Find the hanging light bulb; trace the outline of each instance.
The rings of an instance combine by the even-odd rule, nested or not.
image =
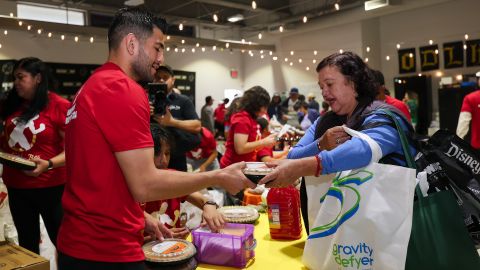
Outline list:
[[[0,50],[2,48],[2,44],[0,44]]]
[[[8,31],[6,30],[4,30],[4,35],[7,35],[8,33]]]
[[[31,25],[28,25],[27,28],[27,30],[31,30]]]
[[[199,47],[201,45],[198,43],[196,43],[196,47]]]
[[[433,44],[433,40],[429,40],[429,44],[432,45]]]
[[[174,51],[176,54],[178,52],[178,48],[175,48]]]
[[[410,53],[409,56],[411,58],[413,58],[413,53]]]
[[[438,56],[439,50],[437,49],[435,49],[435,54],[437,54]]]
[[[94,37],[90,37],[90,43],[93,43],[94,41]],[[168,49],[169,49],[169,48],[168,47]]]
[[[285,58],[284,61],[287,62],[288,62],[288,58]]]
[[[262,33],[259,33],[258,35],[258,39],[262,39]]]
[[[465,43],[463,46],[464,50],[467,50],[467,45]]]
[[[340,49],[339,52],[340,53],[342,54],[344,52],[343,49]]]
[[[250,45],[253,43],[250,41],[247,43]]]
[[[289,65],[292,66],[293,66],[293,62],[290,62]]]
[[[370,60],[367,58],[365,58],[365,62],[368,62]]]
[[[39,34],[41,34],[42,33],[42,29],[38,29],[37,32]]]
[[[256,1],[252,1],[251,5],[254,10],[257,8],[257,4]]]
[[[11,18],[12,17],[15,15],[12,13],[9,14]]]
[[[48,34],[49,39],[50,38],[52,37],[52,33],[50,31]]]
[[[275,55],[273,58],[274,61],[277,61],[278,59],[277,55],[276,57]]]
[[[225,46],[227,48],[229,48],[229,43],[226,43]]]
[[[303,23],[306,23],[308,20],[307,16],[304,16],[303,19]]]
[[[263,54],[265,52],[262,50],[260,50],[260,54]]]
[[[168,34],[167,39],[168,40],[170,40],[170,36]]]
[[[279,29],[280,32],[283,32],[284,31],[284,27],[282,26],[280,26]]]
[[[386,58],[387,62],[388,61],[390,60],[390,56],[387,55]]]
[[[309,71],[311,69],[308,67],[306,67],[306,70]]]
[[[195,48],[192,48],[191,51],[193,53],[195,53]]]
[[[182,44],[185,44],[185,40],[183,38],[181,41]]]
[[[335,3],[335,5],[334,6],[337,11],[341,8],[340,7],[339,3]]]
[[[421,77],[422,75],[422,73],[419,73],[418,76]]]
[[[366,48],[366,52],[370,52],[370,47],[368,45]]]
[[[213,20],[214,22],[218,22],[218,18],[217,14],[213,14]]]
[[[316,50],[313,52],[315,56],[316,54],[317,56],[318,52]]]
[[[205,47],[202,47],[202,52],[205,52],[206,48],[205,50]]]
[[[216,46],[215,44],[212,48],[213,51],[216,51]]]
[[[18,22],[19,26],[22,26],[24,24],[22,23],[24,22],[20,21]]]
[[[75,42],[78,42],[79,39],[78,36],[75,36],[74,38]]]
[[[170,51],[170,47],[167,47],[166,50],[168,53]]]
[[[297,62],[302,63],[303,60],[301,58],[297,60],[299,61]]]
[[[65,39],[65,35],[61,35],[61,40],[64,40]]]
[[[262,60],[264,57],[264,55],[259,56],[261,57]]]
[[[272,51],[269,51],[269,54],[270,56],[274,54],[273,53]]]
[[[290,55],[294,55],[294,51],[292,51],[294,50],[290,51]]]
[[[245,39],[242,38],[241,41],[242,45],[243,44],[245,43]]]
[[[185,48],[182,48],[181,52],[184,53],[185,52]]]
[[[467,34],[466,33],[464,37],[466,41],[467,40],[469,39],[469,35]]]
[[[400,49],[401,45],[399,44],[397,44],[396,47],[398,49]]]
[[[179,26],[179,30],[182,31],[184,27],[183,28],[183,23],[180,23]]]
[[[313,59],[312,63],[314,64],[318,61],[316,59]]]

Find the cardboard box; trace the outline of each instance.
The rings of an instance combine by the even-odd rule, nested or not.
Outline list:
[[[6,241],[2,241],[4,242],[0,242],[0,270],[11,270],[15,269],[28,270],[49,270],[49,260],[46,259],[38,255],[19,246]]]

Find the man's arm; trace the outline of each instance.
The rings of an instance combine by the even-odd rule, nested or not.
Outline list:
[[[472,118],[472,116],[470,112],[460,112],[456,133],[459,137],[463,139],[468,134],[470,122]]]
[[[167,127],[171,127],[179,129],[186,131],[190,133],[196,134],[200,133],[201,129],[201,123],[198,119],[184,120],[180,120],[173,118],[173,117],[170,112],[167,108],[165,115],[154,115],[153,118],[159,124]]]
[[[205,162],[200,165],[199,167],[199,171],[202,172],[206,171],[206,170],[211,163],[216,159],[218,155],[218,151],[215,149],[205,161]]]
[[[141,202],[173,198],[186,195],[208,187],[217,185],[221,186],[233,195],[247,187],[255,188],[255,184],[249,181],[243,174],[241,170],[245,167],[245,163],[238,163],[230,166],[222,170],[193,174],[177,171],[161,170],[156,169],[153,162],[153,148],[143,148],[139,149],[124,151],[114,153],[125,178],[130,191],[136,201]]]

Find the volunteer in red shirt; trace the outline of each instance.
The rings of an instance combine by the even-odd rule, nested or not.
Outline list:
[[[215,137],[222,136],[223,139],[224,131],[224,127],[225,115],[227,111],[226,106],[228,104],[229,100],[228,98],[223,99],[223,103],[219,103],[217,107],[214,111],[214,116],[215,126],[216,132]]]
[[[19,244],[23,247],[39,254],[40,232],[39,214],[43,219],[49,236],[53,244],[56,245],[56,239],[62,217],[61,199],[66,179],[64,145],[65,118],[70,102],[53,93],[48,91],[48,68],[40,59],[32,57],[20,59],[14,66],[14,89],[9,92],[7,98],[0,108],[2,108],[0,118],[5,119],[4,134],[1,138],[0,147],[2,151],[34,161],[37,165],[36,169],[32,171],[23,171],[7,166],[3,166],[3,179],[8,191],[10,208],[14,223],[18,233]]]
[[[197,170],[197,169],[201,172],[209,171],[219,169],[219,163],[217,159],[218,153],[216,148],[217,144],[213,135],[206,127],[202,127],[201,132],[201,141],[199,147],[187,152],[187,163],[192,165],[193,170]]]
[[[400,100],[394,98],[387,94],[387,90],[385,87],[385,83],[383,73],[377,70],[372,70],[375,80],[378,84],[378,91],[377,98],[375,99],[383,101],[386,103],[395,107],[401,111],[407,119],[407,120],[411,122],[411,116],[408,108],[406,104]]]
[[[256,152],[262,148],[265,147],[273,146],[276,142],[274,134],[262,139],[259,127],[257,123],[256,118],[266,113],[266,111],[270,101],[270,97],[267,91],[263,88],[259,86],[254,86],[245,92],[240,101],[240,111],[232,115],[230,122],[230,127],[228,137],[225,146],[226,150],[220,161],[220,166],[223,168],[231,164],[241,161],[256,161]]]
[[[480,88],[464,97],[460,113],[456,132],[459,137],[463,138],[467,135],[469,130],[471,131],[471,146],[476,149],[480,150]],[[480,82],[480,71],[476,73],[477,78]]]
[[[65,139],[66,151],[67,180],[63,198],[64,215],[57,240],[59,254],[58,258],[59,270],[84,269],[144,269],[144,256],[141,246],[143,239],[143,230],[151,231],[153,226],[162,241],[162,233],[170,237],[171,233],[160,222],[150,223],[151,219],[145,219],[139,203],[182,196],[210,186],[220,185],[233,194],[246,187],[256,186],[246,178],[241,171],[245,164],[235,164],[223,170],[194,174],[156,169],[152,157],[154,153],[149,123],[150,111],[148,99],[144,89],[135,81],[152,81],[157,67],[163,62],[164,34],[166,30],[166,21],[144,10],[137,8],[125,8],[118,11],[108,31],[109,51],[108,62],[95,71],[78,92],[67,114]]]

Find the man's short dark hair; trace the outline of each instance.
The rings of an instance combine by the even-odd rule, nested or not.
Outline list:
[[[211,96],[207,96],[205,99],[205,102],[208,103],[211,101],[212,101],[212,97]]]
[[[157,74],[160,70],[161,71],[168,73],[172,78],[174,75],[174,73],[172,68],[168,65],[162,65],[157,68]]]
[[[109,50],[117,49],[122,39],[131,32],[134,36],[142,42],[150,36],[153,32],[154,27],[159,28],[166,35],[167,23],[164,19],[149,12],[141,8],[133,7],[135,8],[123,8],[117,11],[108,31],[108,42]]]

